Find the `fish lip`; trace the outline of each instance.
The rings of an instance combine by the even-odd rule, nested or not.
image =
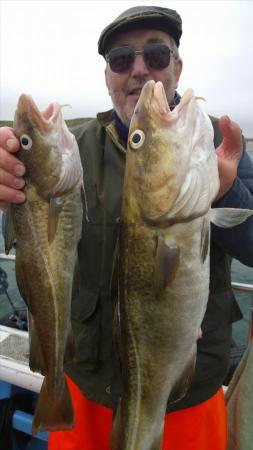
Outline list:
[[[53,124],[58,116],[60,111],[60,107],[57,103],[53,103],[49,104],[47,108],[40,112],[33,99],[30,95],[22,94],[19,99],[15,116],[14,124],[14,128],[19,128],[19,124],[26,123],[30,124],[32,127],[35,126],[43,133],[50,132],[53,128]]]
[[[155,99],[160,103],[162,103],[162,110],[167,112],[171,110],[170,109],[166,94],[163,84],[161,81],[158,81],[154,86],[153,90]]]
[[[151,103],[152,98],[154,94],[154,90],[155,84],[156,84],[154,80],[148,80],[143,86],[137,102],[135,112],[137,112],[144,103],[144,98],[146,107]]]

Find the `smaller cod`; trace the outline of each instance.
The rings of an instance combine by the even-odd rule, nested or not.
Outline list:
[[[76,280],[75,271],[78,267],[77,260],[77,247],[81,235],[82,221],[82,198],[83,172],[77,142],[66,126],[61,113],[61,107],[56,103],[50,104],[45,111],[40,112],[31,97],[23,94],[19,99],[14,121],[14,133],[19,138],[21,147],[17,155],[25,166],[25,189],[26,201],[22,204],[11,204],[7,213],[5,236],[6,254],[15,243],[16,245],[16,277],[19,290],[27,305],[28,309],[30,347],[29,364],[32,371],[40,372],[44,377],[34,416],[32,431],[33,435],[40,431],[50,431],[73,428],[74,418],[72,402],[63,371],[63,363],[74,358],[74,343],[71,330],[70,315],[72,292]]]
[[[213,141],[213,130],[210,119],[201,109],[192,90],[186,90],[178,106],[171,112],[162,82],[148,81],[143,88],[130,124],[123,194],[123,202],[119,240],[119,306],[120,346],[122,363],[123,389],[122,398],[114,420],[111,441],[111,450],[160,450],[162,445],[164,417],[168,400],[173,403],[184,396],[191,382],[195,367],[197,344],[209,294],[209,240],[211,219],[219,226],[232,226],[244,220],[253,212],[249,211],[210,209],[219,188],[219,177]]]
[[[228,422],[229,438],[228,450],[253,450],[253,429],[252,425],[253,411],[253,341],[251,341],[236,370],[228,387],[226,395]]]

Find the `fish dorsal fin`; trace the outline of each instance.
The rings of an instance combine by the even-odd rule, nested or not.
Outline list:
[[[175,276],[179,261],[179,248],[175,242],[171,240],[167,240],[162,236],[158,236],[157,247],[155,259],[154,274],[154,293],[156,297],[159,297],[162,293],[167,285]]]
[[[246,209],[232,208],[212,208],[210,212],[210,219],[213,224],[222,228],[230,228],[238,225],[241,224],[247,220],[250,216],[253,216],[253,210]]]
[[[64,201],[63,197],[55,197],[50,199],[49,207],[48,224],[48,242],[51,243],[54,239],[54,238],[57,228],[59,217],[60,214],[63,206]]]

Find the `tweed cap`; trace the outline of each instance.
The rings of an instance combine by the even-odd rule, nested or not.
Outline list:
[[[99,38],[98,45],[98,53],[105,56],[111,39],[119,32],[134,29],[140,29],[144,28],[157,29],[165,32],[174,38],[177,46],[179,46],[180,40],[182,33],[182,20],[179,14],[174,10],[156,6],[137,6],[126,10],[122,13],[111,23],[103,30]]]

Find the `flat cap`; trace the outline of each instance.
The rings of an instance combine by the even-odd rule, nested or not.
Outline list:
[[[144,28],[157,29],[165,32],[174,38],[177,46],[179,46],[180,40],[182,33],[182,20],[179,14],[174,10],[156,6],[137,6],[126,10],[122,13],[111,23],[103,30],[99,38],[98,45],[98,53],[105,56],[109,43],[113,36],[119,32],[134,29],[140,29]]]

